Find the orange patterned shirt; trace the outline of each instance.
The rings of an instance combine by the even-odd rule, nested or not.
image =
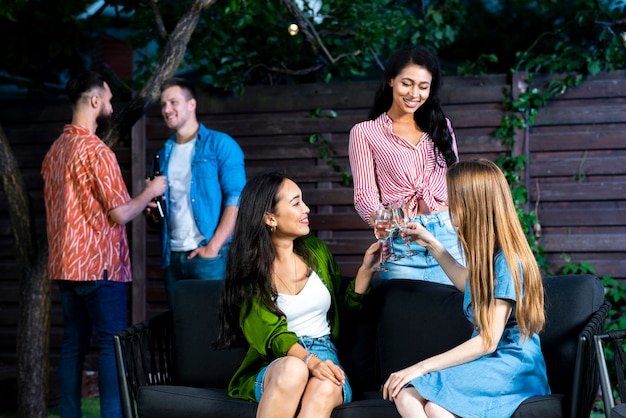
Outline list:
[[[105,272],[109,281],[128,282],[132,280],[126,227],[115,223],[108,215],[109,211],[127,202],[130,198],[115,155],[96,135],[87,129],[76,125],[65,125],[63,132],[53,144],[44,159],[42,168],[49,248],[48,268],[50,277],[57,280],[90,281],[103,279]]]

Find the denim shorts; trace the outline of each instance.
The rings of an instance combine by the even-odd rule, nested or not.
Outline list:
[[[339,363],[336,347],[330,338],[330,334],[325,336],[316,338],[306,337],[299,337],[299,343],[308,351],[315,354],[321,361],[330,360],[344,370]],[[260,401],[263,391],[263,386],[264,378],[267,368],[279,359],[275,359],[261,370],[257,375],[255,383],[255,397],[258,403]],[[343,403],[349,403],[352,399],[352,392],[347,375],[345,375],[345,380],[343,386]]]
[[[422,280],[450,285],[454,285],[433,256],[422,246],[413,241],[408,247],[397,229],[392,235],[393,254],[398,258],[391,257],[384,262],[389,270],[380,272],[380,277],[384,279],[396,278]],[[432,214],[420,215],[409,221],[421,224],[436,237],[454,258],[462,264],[466,264],[456,231],[451,222],[448,210]],[[414,255],[405,256],[409,249]]]

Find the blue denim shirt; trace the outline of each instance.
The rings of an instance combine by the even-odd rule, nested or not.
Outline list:
[[[223,210],[226,206],[238,206],[241,192],[246,182],[243,152],[237,142],[227,134],[206,128],[204,124],[200,124],[192,159],[192,176],[190,188],[191,208],[197,227],[206,239],[198,245],[204,247],[212,237],[220,221]],[[170,261],[170,239],[169,222],[165,222],[162,228],[161,236],[162,240],[162,267],[166,268]],[[167,177],[170,156],[175,142],[175,136],[171,136],[165,143],[164,148],[159,151],[161,166],[161,173]],[[169,208],[169,187],[165,192],[166,212]]]

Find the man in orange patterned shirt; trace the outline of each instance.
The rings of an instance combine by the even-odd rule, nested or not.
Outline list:
[[[42,168],[49,248],[48,273],[59,285],[63,312],[64,334],[58,368],[61,418],[81,417],[82,364],[89,347],[93,331],[98,349],[98,378],[102,418],[122,417],[113,344],[113,334],[127,327],[126,310],[126,284],[132,280],[127,236],[125,224],[141,213],[148,206],[154,206],[153,198],[163,194],[166,187],[165,177],[161,176],[147,182],[144,191],[134,198],[130,198],[114,153],[96,135],[96,128],[109,120],[113,111],[111,103],[112,95],[110,88],[101,75],[93,72],[84,72],[69,81],[66,90],[73,107],[73,118],[45,156]]]

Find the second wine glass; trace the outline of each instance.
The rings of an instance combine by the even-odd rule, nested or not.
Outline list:
[[[388,207],[381,204],[381,206],[374,212],[374,232],[375,236],[382,245],[385,241],[390,233],[389,230],[392,223],[392,211]],[[383,247],[381,244],[379,264],[373,268],[376,271],[389,271],[388,267],[384,265],[383,251]]]
[[[393,206],[393,218],[397,226],[400,233],[405,229],[409,221],[407,207],[406,202],[401,200],[396,202]],[[409,249],[404,254],[400,256],[396,256],[396,258],[402,258],[411,256],[417,253]],[[407,247],[410,243],[407,242]]]

